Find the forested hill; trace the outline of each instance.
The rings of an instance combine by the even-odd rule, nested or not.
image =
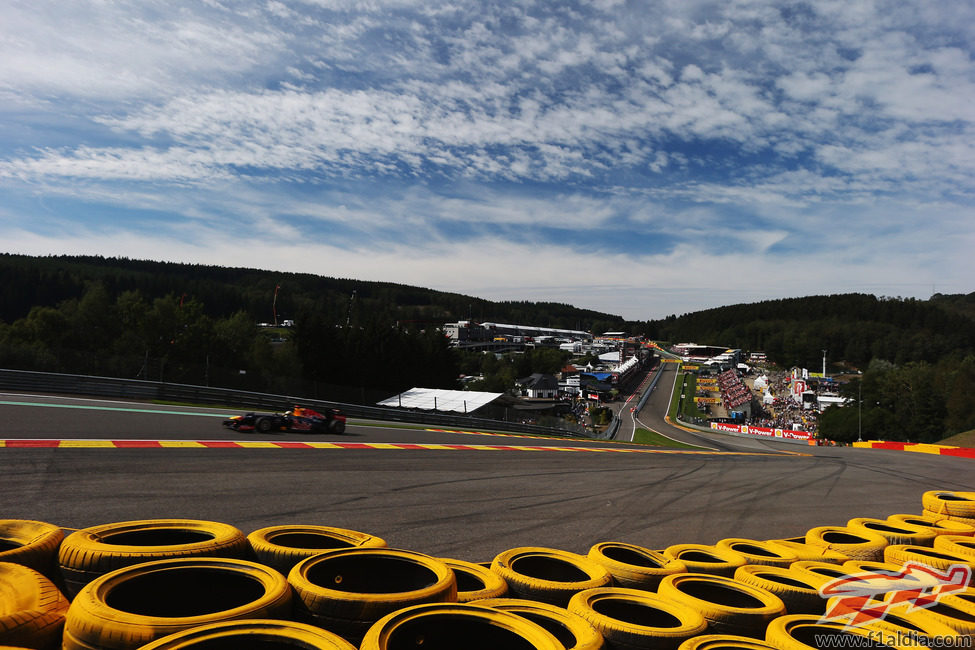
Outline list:
[[[935,296],[930,300],[883,298],[865,294],[828,295],[767,301],[722,307],[649,322],[645,324],[645,333],[653,339],[724,345],[735,348],[765,351],[769,358],[783,366],[821,367],[823,349],[828,350],[828,357],[864,367],[874,358],[900,364],[915,361],[937,362],[947,356],[964,357],[975,353],[975,293],[965,296]]]
[[[80,299],[93,283],[102,286],[112,301],[128,290],[139,292],[144,299],[151,300],[169,295],[191,299],[201,304],[205,313],[212,318],[225,318],[242,311],[257,321],[272,321],[275,288],[280,286],[276,302],[277,319],[297,319],[301,313],[326,314],[331,320],[344,321],[352,315],[403,323],[440,323],[467,319],[486,321],[521,323],[547,327],[588,330],[618,329],[623,320],[618,316],[551,302],[491,301],[469,296],[397,284],[325,277],[316,275],[114,258],[71,256],[34,257],[0,253],[0,321],[8,323],[27,316],[33,307],[55,307],[67,300]]]

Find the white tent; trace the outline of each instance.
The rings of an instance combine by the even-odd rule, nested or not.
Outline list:
[[[469,413],[476,410],[500,397],[504,393],[495,393],[472,391],[463,391],[440,389],[413,388],[405,392],[382,401],[378,405],[388,407],[398,407],[424,410],[449,411],[463,413]]]

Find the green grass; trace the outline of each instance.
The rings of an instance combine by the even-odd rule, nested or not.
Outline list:
[[[653,446],[686,449],[704,449],[704,448],[676,441],[657,433],[644,428],[640,428],[635,431],[633,441],[637,443],[651,445]]]
[[[964,432],[949,437],[942,440],[938,443],[944,445],[971,448],[975,448],[975,430]]]

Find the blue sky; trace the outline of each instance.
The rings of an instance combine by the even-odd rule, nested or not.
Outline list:
[[[854,291],[902,297],[975,291],[975,64],[975,3],[952,0],[774,2],[761,0],[706,0],[531,2],[364,0],[223,1],[6,0],[0,32],[0,251],[31,254],[87,254],[251,267],[417,285],[493,299],[559,301],[639,320],[770,298]]]

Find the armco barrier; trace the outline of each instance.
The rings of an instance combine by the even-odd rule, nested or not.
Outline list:
[[[530,434],[578,437],[589,437],[579,431],[459,415],[323,401],[293,396],[287,396],[209,387],[137,380],[0,369],[0,390],[78,395],[124,399],[155,400],[202,404],[230,405],[257,410],[282,411],[297,403],[316,409],[338,408],[351,417],[356,418],[432,425],[443,428],[480,429],[496,429]]]
[[[918,453],[925,453],[934,455],[962,457],[975,459],[975,449],[969,448],[921,443],[916,443],[892,441],[863,441],[853,443],[853,447],[906,451]]]

